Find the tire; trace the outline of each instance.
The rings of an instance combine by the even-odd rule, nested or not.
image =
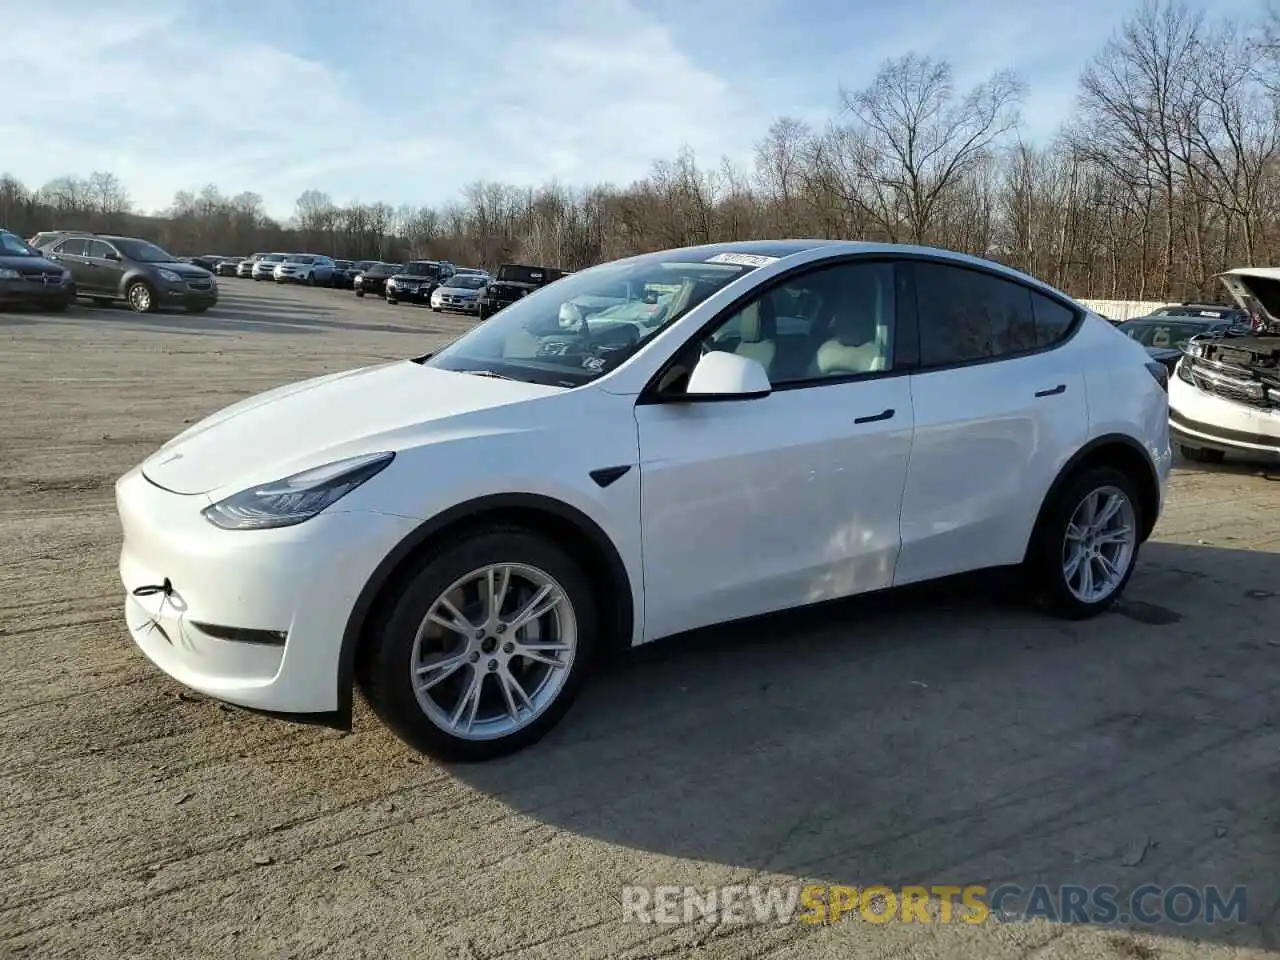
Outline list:
[[[315,284],[314,275],[308,274],[305,280],[305,285],[310,286],[314,286]]]
[[[588,676],[597,643],[597,610],[589,581],[578,562],[552,540],[516,526],[481,528],[431,556],[423,568],[406,581],[399,595],[387,604],[385,618],[375,626],[360,659],[358,678],[373,711],[401,738],[418,749],[443,760],[482,761],[513,753],[536,742],[562,719]],[[497,564],[508,565],[511,586],[503,610],[507,620],[528,601],[538,581],[559,586],[561,603],[536,621],[540,633],[554,621],[572,646],[572,651],[549,654],[569,662],[557,670],[508,652],[511,643],[500,639],[501,626],[482,639],[468,630],[458,633],[432,625],[436,638],[422,641],[443,646],[432,653],[436,660],[458,655],[460,664],[441,677],[435,692],[421,692],[431,710],[422,704],[411,677],[423,651],[417,648],[419,628],[451,587]],[[450,712],[456,710],[468,683],[479,677],[482,700],[478,701],[475,722],[487,725],[469,737],[447,729]],[[534,709],[531,717],[515,695],[500,697],[505,677],[519,677],[528,702]],[[462,605],[468,594],[453,593],[458,608],[475,623],[480,621],[479,609]],[[517,643],[529,640],[528,628],[507,635]]]
[[[1035,533],[1027,564],[1035,597],[1048,612],[1066,619],[1079,620],[1094,616],[1108,609],[1122,594],[1135,568],[1140,545],[1139,532],[1143,527],[1142,507],[1133,482],[1125,473],[1112,467],[1100,466],[1087,469],[1067,481],[1047,504]],[[1073,588],[1067,574],[1068,551],[1074,549],[1068,542],[1069,526],[1090,497],[1101,493],[1100,501],[1105,502],[1112,494],[1118,494],[1127,505],[1120,507],[1118,518],[1112,521],[1118,527],[1126,526],[1131,530],[1124,549],[1110,554],[1111,541],[1100,541],[1100,548],[1119,574],[1105,592],[1091,598],[1082,597]],[[1096,571],[1107,577],[1100,562],[1088,561],[1090,577]],[[1079,589],[1083,586],[1083,570],[1071,578]],[[1088,556],[1088,541],[1080,545]]]
[[[365,297],[365,291],[362,289],[356,289],[355,292],[356,297],[361,298]]]
[[[389,305],[396,305],[399,301],[393,298],[387,297],[385,302]]]
[[[431,306],[431,310],[434,312],[439,313],[441,312],[442,308],[434,306]]]
[[[1181,444],[1179,448],[1183,457],[1189,461],[1208,464],[1220,464],[1224,462],[1225,454],[1222,450],[1202,448]]]
[[[95,306],[104,307],[109,307],[113,305],[113,299],[106,297],[92,297],[92,302]]]
[[[158,308],[154,292],[146,282],[140,280],[136,280],[130,283],[126,291],[126,299],[131,309],[137,313],[154,313]]]

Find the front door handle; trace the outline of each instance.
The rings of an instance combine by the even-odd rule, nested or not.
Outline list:
[[[855,418],[854,424],[864,424],[892,419],[895,414],[895,410],[891,408],[883,411],[879,414]]]
[[[1055,387],[1035,392],[1035,398],[1042,398],[1061,394],[1065,392],[1067,388],[1067,384],[1060,384]]]

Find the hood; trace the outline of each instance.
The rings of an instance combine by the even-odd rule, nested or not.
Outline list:
[[[211,277],[211,271],[193,264],[180,262],[172,262],[168,263],[148,263],[151,268],[169,270],[185,278],[200,279]]]
[[[419,441],[424,429],[440,429],[449,418],[560,393],[560,388],[445,371],[407,360],[328,375],[280,387],[225,408],[179,435],[142,464],[143,473],[155,484],[179,494],[197,494],[267,482],[350,456],[399,449]]]
[[[396,273],[387,278],[400,282],[426,284],[439,284],[438,278],[413,274],[404,274]]]
[[[1254,329],[1265,333],[1280,334],[1280,267],[1245,267],[1230,270],[1217,277],[1241,309],[1252,319]]]

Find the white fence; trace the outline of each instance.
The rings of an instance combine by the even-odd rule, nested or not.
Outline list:
[[[1114,321],[1122,321],[1142,316],[1146,316],[1168,303],[1164,301],[1135,301],[1113,300],[1079,299],[1078,302],[1088,309],[1100,314]]]

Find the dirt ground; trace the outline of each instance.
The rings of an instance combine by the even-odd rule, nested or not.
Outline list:
[[[1250,467],[1177,470],[1167,511],[1118,611],[1082,625],[1049,620],[988,590],[954,586],[722,629],[639,652],[596,680],[559,729],[534,750],[489,765],[448,768],[412,754],[359,706],[351,735],[248,714],[180,690],[137,652],[124,629],[112,481],[186,424],[238,398],[297,378],[419,352],[467,322],[343,293],[224,280],[221,305],[203,318],[78,307],[65,316],[0,312],[0,711],[6,727],[0,745],[0,955],[41,958],[356,957],[552,958],[605,957],[1207,957],[1270,955],[1280,944],[1280,485]],[[622,886],[796,883],[833,884],[1138,884],[1247,886],[1247,922],[1131,929],[1067,923],[737,924],[623,922]]]

